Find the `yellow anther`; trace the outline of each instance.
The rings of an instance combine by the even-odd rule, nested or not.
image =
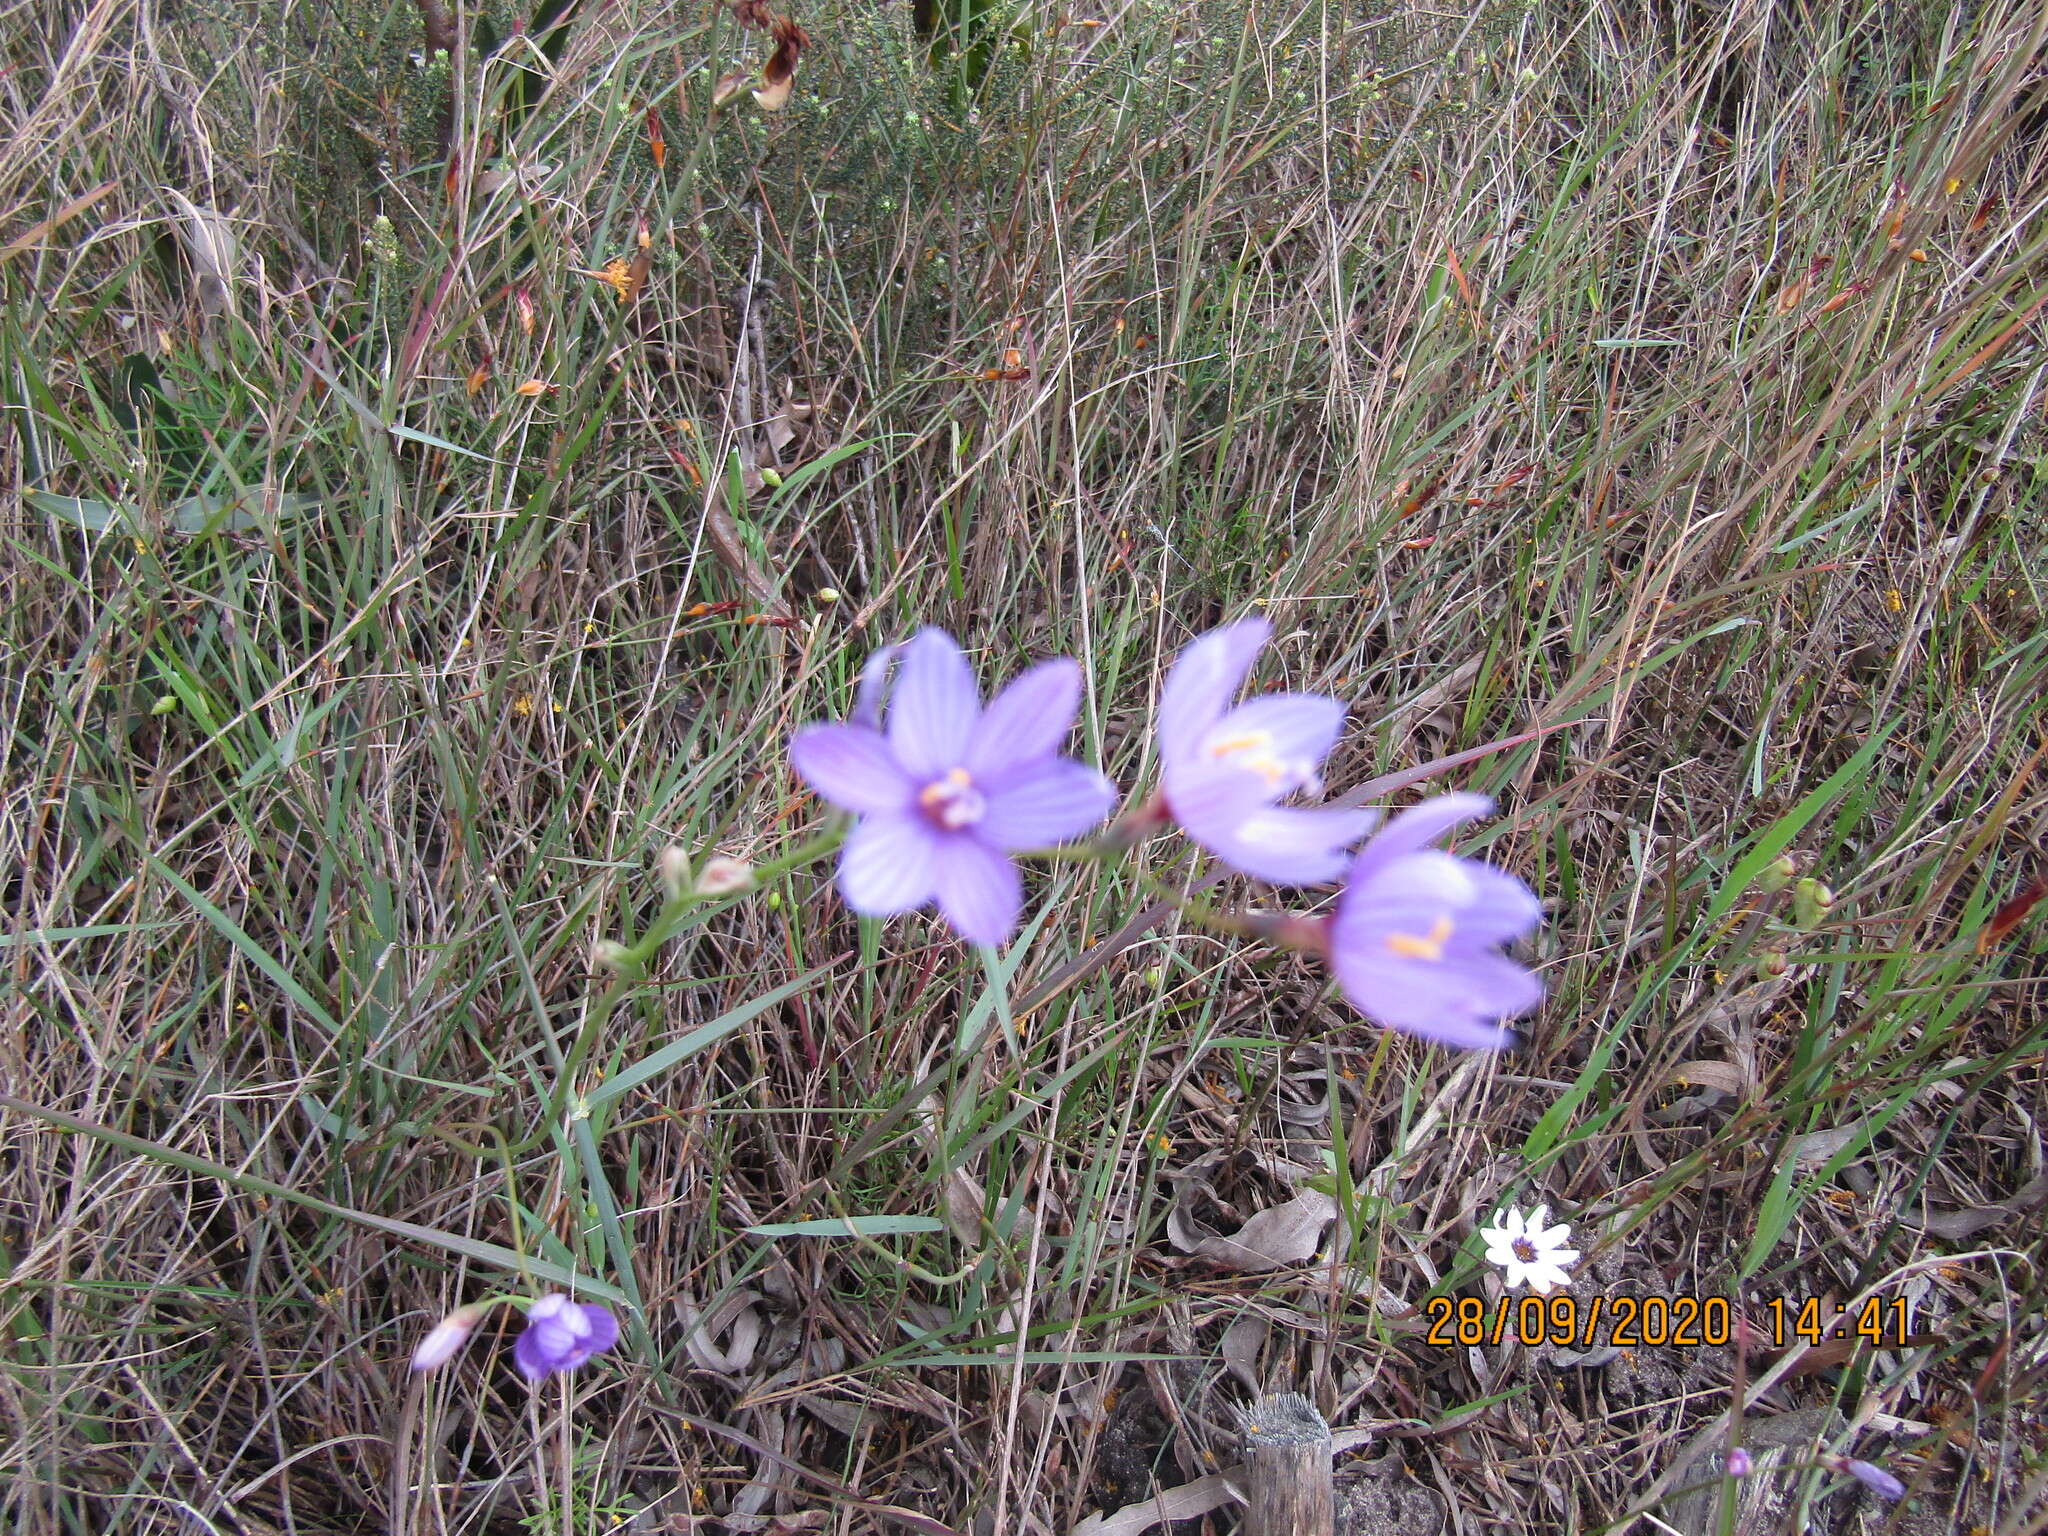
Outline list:
[[[927,785],[919,794],[920,804],[928,809],[934,809],[954,799],[961,790],[972,788],[972,778],[964,768],[955,767],[941,778]]]
[[[1398,932],[1387,935],[1385,942],[1387,949],[1399,956],[1436,962],[1443,958],[1443,945],[1454,933],[1454,925],[1448,916],[1439,916],[1427,936],[1417,936]]]
[[[1231,761],[1233,766],[1257,774],[1270,786],[1276,787],[1289,781],[1292,776],[1288,765],[1274,754],[1272,733],[1264,731],[1251,731],[1239,735],[1210,742],[1205,749],[1211,758]]]
[[[1270,747],[1272,738],[1269,732],[1249,732],[1241,735],[1223,739],[1210,744],[1207,750],[1212,757],[1222,758],[1239,752],[1256,752]]]

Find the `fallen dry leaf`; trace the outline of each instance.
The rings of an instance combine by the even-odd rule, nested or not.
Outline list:
[[[689,1302],[678,1306],[685,1328],[684,1343],[693,1363],[700,1369],[728,1377],[740,1377],[752,1364],[764,1329],[760,1293],[744,1289],[731,1293],[707,1314]]]
[[[1291,1198],[1250,1215],[1231,1235],[1210,1228],[1196,1212],[1198,1203],[1220,1204],[1210,1181],[1221,1170],[1229,1154],[1212,1152],[1171,1176],[1179,1191],[1166,1219],[1169,1240],[1177,1250],[1201,1257],[1228,1269],[1251,1274],[1302,1263],[1316,1256],[1323,1232],[1338,1215],[1334,1199],[1318,1190],[1302,1189]],[[1285,1186],[1298,1185],[1311,1171],[1275,1158],[1256,1159],[1260,1169]]]

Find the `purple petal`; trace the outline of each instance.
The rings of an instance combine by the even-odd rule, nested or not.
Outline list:
[[[1054,753],[1070,731],[1081,694],[1082,678],[1078,664],[1070,658],[1056,658],[1028,669],[997,694],[972,730],[964,765],[975,778],[987,777],[1013,764],[1028,762]]]
[[[1043,758],[1012,770],[986,785],[986,809],[974,832],[993,847],[1006,850],[1047,847],[1077,836],[1101,822],[1115,805],[1119,793],[1115,785],[1095,770],[1067,758]]]
[[[924,820],[911,813],[866,817],[856,825],[840,855],[839,887],[848,907],[863,916],[886,916],[913,910],[932,897],[938,836]]]
[[[1487,866],[1432,849],[1387,861],[1361,879],[1356,869],[1366,855],[1355,862],[1338,915],[1339,927],[1404,929],[1416,925],[1427,931],[1442,917],[1454,920],[1479,898],[1480,886],[1473,873]],[[1383,831],[1368,847],[1368,851],[1386,838]]]
[[[862,814],[887,813],[907,808],[915,787],[894,758],[887,741],[876,731],[860,724],[831,725],[812,725],[796,732],[788,746],[791,765],[810,787],[836,806]]]
[[[1263,749],[1273,758],[1300,771],[1304,783],[1328,754],[1341,731],[1347,707],[1337,699],[1321,695],[1288,693],[1258,696],[1225,713],[1202,737],[1201,750],[1213,753],[1237,739],[1259,736],[1271,738]]]
[[[1439,963],[1388,956],[1370,964],[1373,983],[1352,999],[1366,1012],[1397,1028],[1435,1038],[1451,1040],[1454,1032],[1477,1033],[1490,1041],[1510,1039],[1499,1021],[1531,1011],[1543,1001],[1542,985],[1534,975],[1503,955],[1488,953],[1449,954]]]
[[[1512,1044],[1515,1036],[1496,1021],[1540,1003],[1542,990],[1531,975],[1499,955],[1456,955],[1435,963],[1364,949],[1333,947],[1332,967],[1348,1000],[1375,1023],[1461,1049],[1499,1049]]]
[[[1456,917],[1459,937],[1466,942],[1485,945],[1504,944],[1523,937],[1542,924],[1542,906],[1534,892],[1519,878],[1478,861],[1463,859],[1464,872],[1473,884],[1473,899]]]
[[[1337,925],[1340,933],[1371,933],[1377,942],[1390,932],[1428,933],[1442,920],[1449,926],[1441,941],[1458,950],[1482,949],[1524,936],[1541,922],[1541,904],[1522,881],[1483,863],[1430,849],[1384,864],[1361,881],[1354,873],[1339,907]]]
[[[1171,815],[1197,842],[1214,850],[1212,839],[1225,837],[1244,819],[1272,802],[1277,796],[1257,775],[1195,759],[1166,763],[1163,788]]]
[[[1156,713],[1160,752],[1165,761],[1185,760],[1194,753],[1202,735],[1220,718],[1246,679],[1259,651],[1271,636],[1271,625],[1263,619],[1248,619],[1214,629],[1185,647],[1171,668],[1162,687]]]
[[[1241,872],[1278,885],[1315,884],[1337,879],[1348,861],[1347,847],[1369,832],[1377,819],[1377,812],[1361,810],[1267,807],[1247,815],[1218,837],[1211,850]]]
[[[1022,903],[1022,881],[1016,866],[1001,853],[970,835],[947,838],[939,849],[933,870],[938,906],[948,922],[960,936],[976,944],[997,945],[1009,938],[1015,930]]]
[[[856,699],[851,718],[853,723],[880,729],[882,705],[893,663],[903,650],[903,643],[892,643],[876,650],[864,665],[857,686]]]
[[[1394,816],[1362,851],[1349,877],[1354,884],[1361,882],[1377,868],[1393,860],[1416,853],[1460,823],[1490,814],[1494,806],[1486,797],[1469,793],[1449,793],[1429,798]]]
[[[580,1304],[588,1329],[582,1345],[584,1359],[612,1348],[619,1338],[619,1325],[615,1316],[604,1306],[597,1304]]]
[[[574,1349],[574,1333],[567,1320],[573,1305],[564,1294],[552,1293],[535,1300],[528,1309],[526,1326],[514,1343],[515,1365],[532,1381],[564,1367],[568,1353]]]
[[[514,1358],[517,1369],[529,1380],[537,1380],[557,1368],[553,1357],[546,1352],[537,1330],[529,1326],[514,1342]]]
[[[966,658],[952,638],[934,627],[922,630],[905,645],[888,716],[888,739],[898,761],[914,778],[929,779],[961,764],[980,709],[979,691]]]

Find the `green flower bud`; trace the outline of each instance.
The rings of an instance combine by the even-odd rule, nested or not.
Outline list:
[[[367,252],[374,261],[388,265],[398,262],[401,253],[394,225],[388,216],[380,213],[373,219],[365,244]]]
[[[1800,927],[1810,928],[1820,923],[1828,914],[1835,902],[1834,893],[1817,879],[1808,877],[1798,880],[1793,889],[1794,922]]]
[[[1764,894],[1770,894],[1782,889],[1797,875],[1797,864],[1790,854],[1782,854],[1767,865],[1754,881],[1754,889]]]

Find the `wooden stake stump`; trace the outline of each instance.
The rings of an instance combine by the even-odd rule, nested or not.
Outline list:
[[[1261,1398],[1242,1416],[1243,1470],[1247,1510],[1242,1536],[1334,1536],[1333,1442],[1327,1424],[1306,1397],[1296,1393],[1278,1393]]]

